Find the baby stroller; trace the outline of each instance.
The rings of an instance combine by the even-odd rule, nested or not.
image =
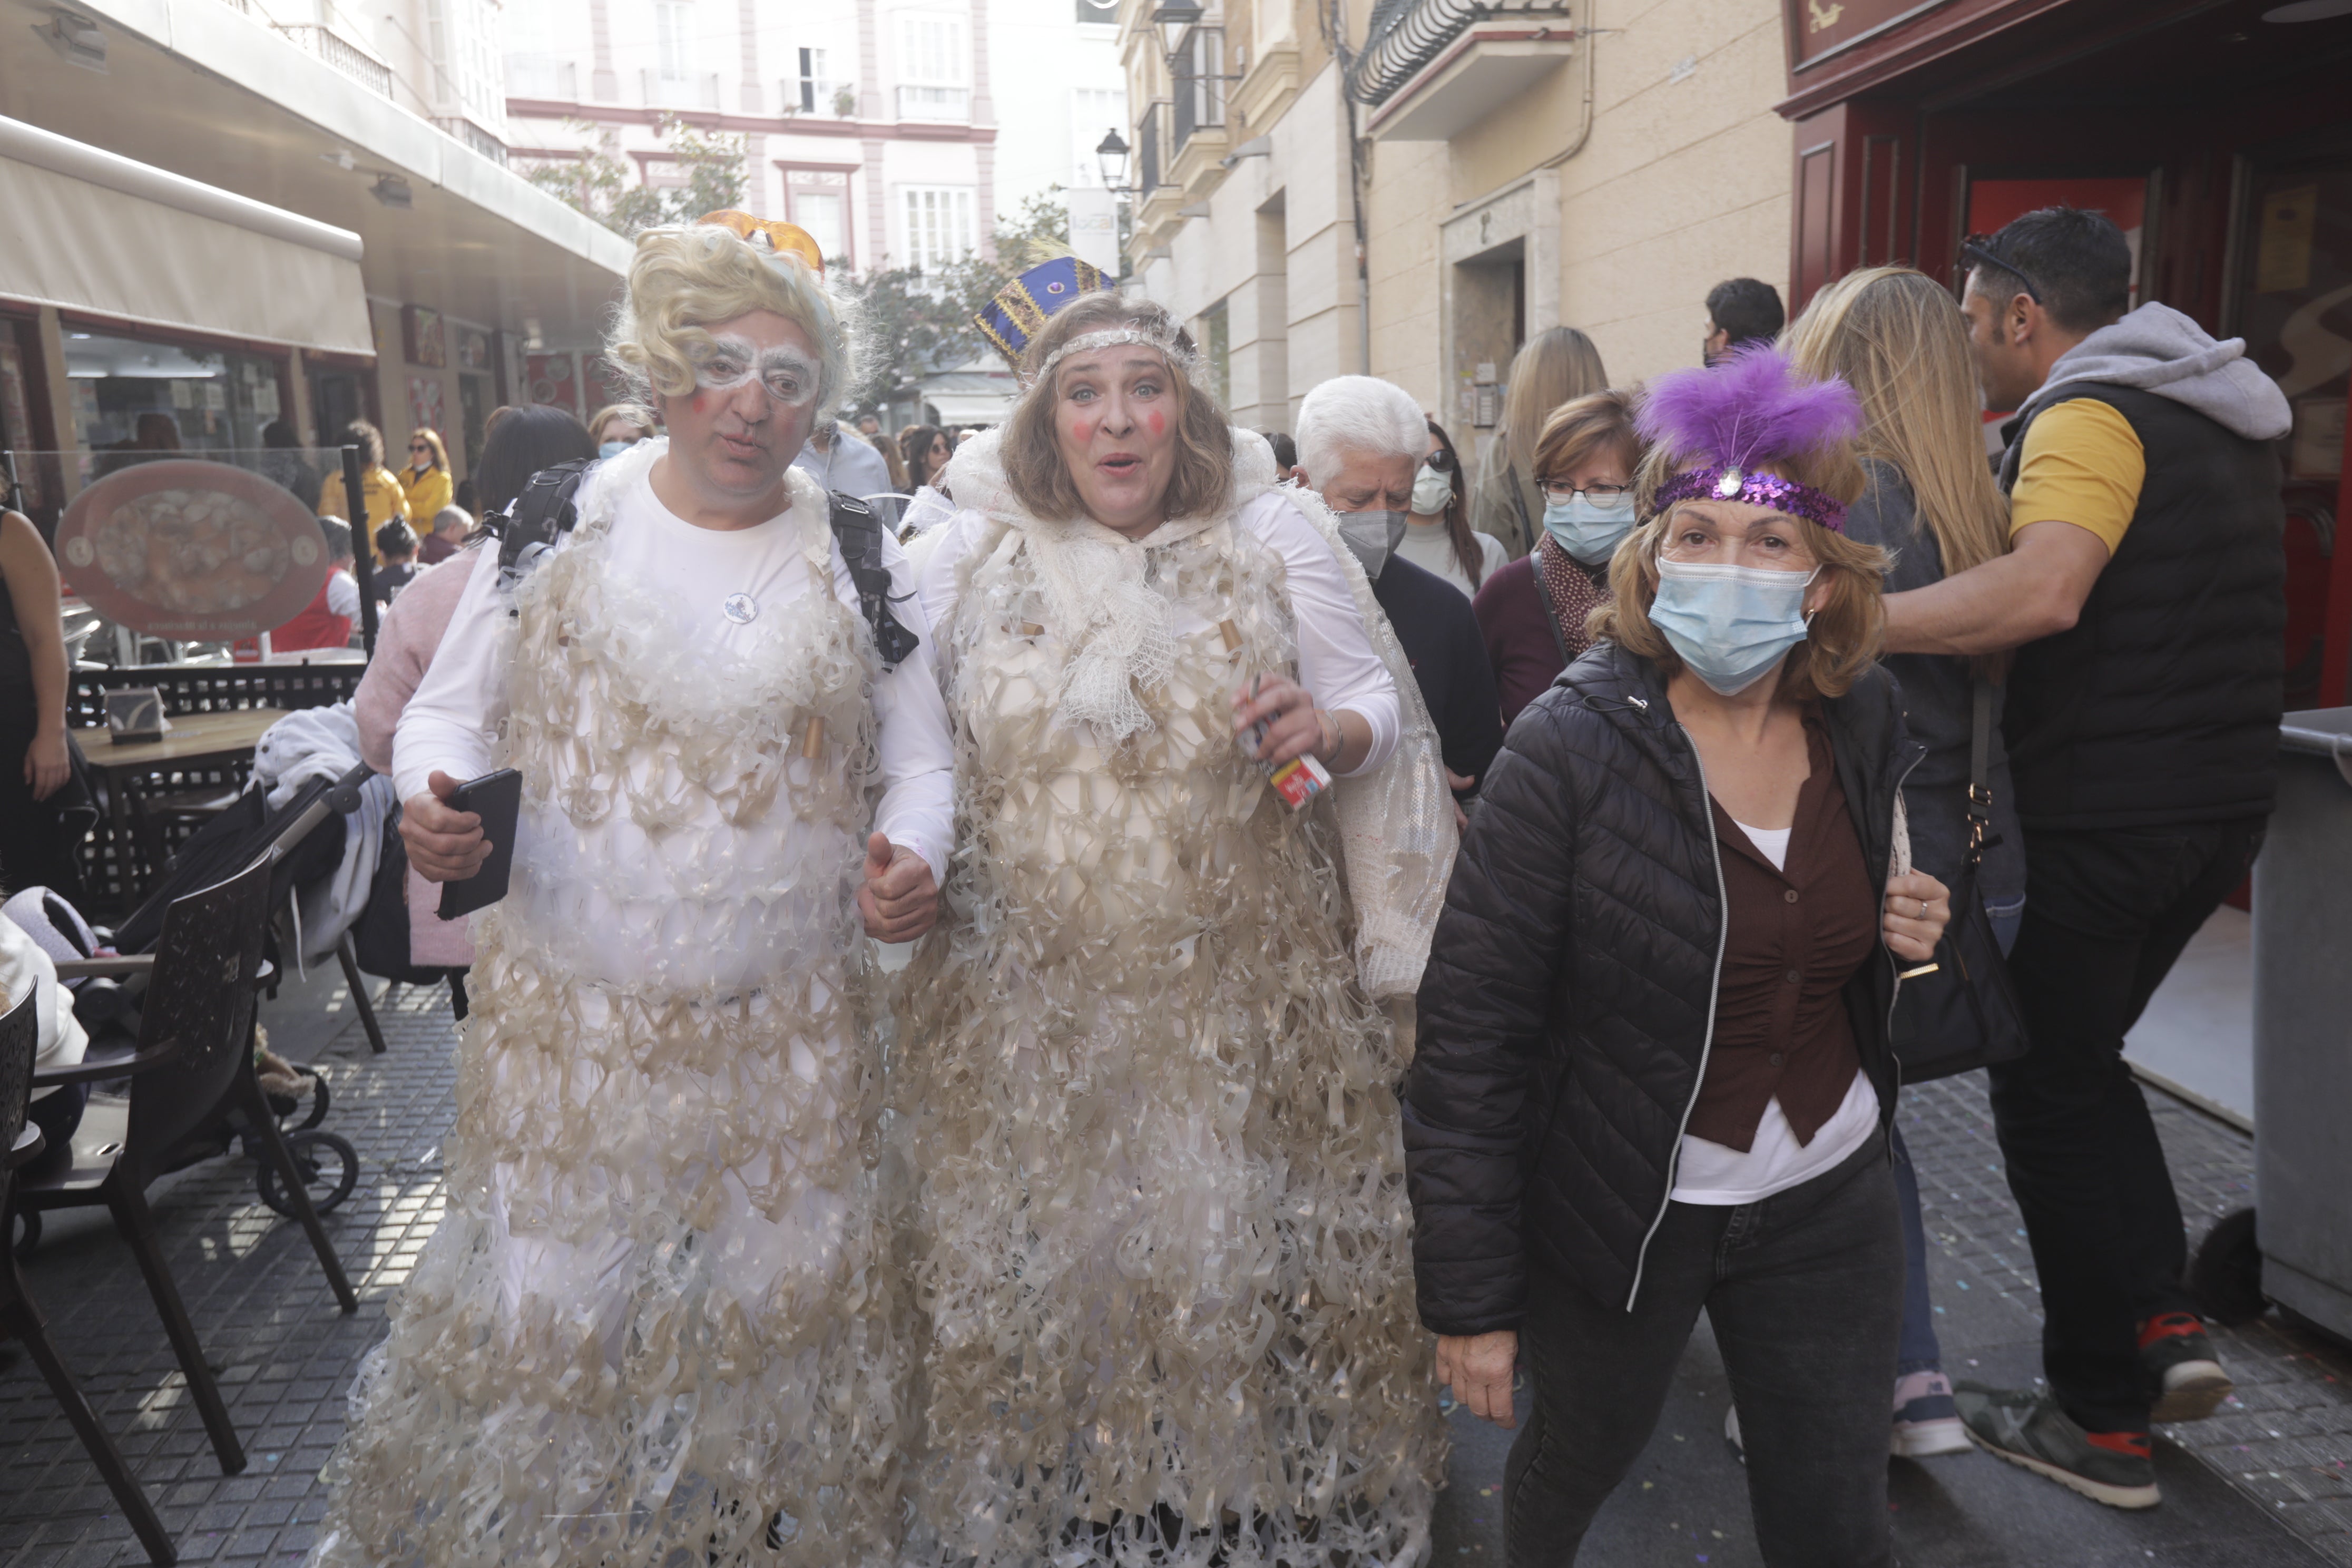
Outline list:
[[[338,779],[311,781],[278,809],[268,808],[258,792],[249,792],[185,843],[163,880],[109,939],[52,892],[27,908],[12,900],[10,913],[58,958],[91,958],[108,947],[125,957],[152,951],[162,935],[164,911],[173,900],[233,876],[262,858],[271,862],[271,909],[289,911],[296,889],[341,864],[347,820],[371,772],[362,764]],[[263,1051],[260,1077],[268,1103],[313,1208],[322,1215],[334,1209],[354,1190],[361,1164],[350,1141],[320,1127],[332,1104],[328,1079],[313,1068],[278,1061]],[[144,977],[118,980],[100,976],[71,980],[75,1015],[90,1036],[88,1061],[131,1051],[138,1037]],[[240,1113],[231,1110],[176,1145],[163,1168],[177,1171],[238,1149],[256,1164],[257,1194],[274,1212],[294,1218],[298,1214],[275,1163],[262,1158]],[[40,1214],[20,1210],[19,1257],[28,1256],[40,1240]],[[269,963],[283,973],[280,919],[264,950]],[[359,975],[352,973],[352,989],[361,1009],[369,1006]],[[375,1049],[383,1048],[372,1014],[365,1014]]]

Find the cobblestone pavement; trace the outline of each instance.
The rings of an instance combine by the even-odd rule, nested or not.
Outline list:
[[[315,977],[307,992],[280,998],[270,1016],[278,1049],[324,1065],[334,1082],[332,1127],[357,1143],[364,1163],[360,1187],[328,1224],[362,1300],[357,1315],[341,1315],[299,1228],[258,1205],[250,1165],[232,1157],[194,1168],[154,1197],[170,1261],[250,1457],[244,1475],[221,1476],[132,1260],[105,1224],[56,1216],[25,1274],[60,1347],[190,1562],[299,1562],[324,1509],[314,1478],[341,1430],[343,1390],[440,1214],[441,1144],[452,1115],[452,1035],[444,993],[404,989],[383,1015],[391,1053],[373,1058],[337,984]],[[1998,1564],[2278,1568],[2352,1562],[2352,1354],[2274,1318],[2218,1338],[2241,1392],[2215,1420],[2171,1430],[2158,1453],[2166,1505],[2137,1516],[2104,1510],[1981,1454],[1892,1464],[1897,1560],[1908,1568],[1990,1568]],[[2023,1383],[2038,1370],[2038,1297],[1979,1081],[1964,1079],[1909,1091],[1904,1131],[1920,1167],[1947,1366],[1956,1374]],[[1653,1442],[1593,1528],[1587,1563],[1755,1565],[1741,1470],[1719,1438],[1727,1387],[1709,1334],[1696,1334]],[[135,1563],[144,1559],[28,1361],[0,1350],[0,1568]],[[2191,1230],[2251,1200],[2251,1142],[2234,1131],[2151,1094]],[[1458,1413],[1451,1487],[1440,1502],[1435,1563],[1500,1562],[1500,1472],[1508,1437]]]

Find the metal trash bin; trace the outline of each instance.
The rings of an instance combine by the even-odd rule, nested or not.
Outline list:
[[[2252,920],[2256,1211],[2221,1221],[2200,1252],[2199,1270],[2210,1283],[2234,1277],[2257,1312],[2263,1298],[2338,1337],[2352,1339],[2352,967],[2345,949],[2352,932],[2352,707],[2287,712],[2282,721],[2278,801],[2253,877]]]

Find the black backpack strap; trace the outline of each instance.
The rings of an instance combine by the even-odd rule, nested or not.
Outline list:
[[[830,492],[830,525],[859,597],[862,612],[871,629],[884,667],[892,668],[911,656],[921,645],[919,637],[900,624],[890,612],[892,579],[884,561],[885,527],[864,500],[842,492]]]
[[[579,519],[573,500],[594,460],[585,459],[564,462],[533,473],[504,511],[486,515],[484,524],[499,540],[499,590],[511,607],[514,591],[561,536],[573,530]]]

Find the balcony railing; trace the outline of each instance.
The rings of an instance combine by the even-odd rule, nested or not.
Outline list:
[[[1160,103],[1147,106],[1144,117],[1138,128],[1137,191],[1140,198],[1148,200],[1160,184],[1161,165],[1159,131]]]
[[[432,121],[436,126],[474,153],[502,167],[508,163],[508,148],[499,138],[465,117],[436,117]]]
[[[1475,24],[1520,16],[1566,19],[1571,12],[1568,0],[1378,0],[1370,17],[1367,39],[1346,78],[1346,91],[1359,102],[1375,108],[1386,102]]]
[[[504,60],[506,91],[510,98],[574,102],[579,100],[576,63],[534,55],[508,55]]]
[[[644,70],[642,74],[644,101],[648,107],[671,109],[716,110],[719,107],[719,79],[717,73],[694,73],[684,75],[667,75],[656,70]]]
[[[1222,28],[1195,27],[1189,29],[1171,60],[1173,75],[1173,132],[1171,151],[1181,149],[1196,129],[1224,124],[1224,57]]]
[[[273,24],[279,33],[348,78],[387,99],[393,96],[393,74],[389,65],[350,39],[320,24]]]
[[[940,85],[899,85],[897,89],[898,118],[903,121],[964,121],[970,119],[970,89],[962,87]]]

